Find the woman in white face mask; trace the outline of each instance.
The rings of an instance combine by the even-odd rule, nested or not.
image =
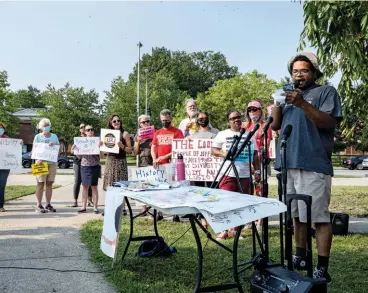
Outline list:
[[[248,104],[245,115],[246,119],[241,128],[245,128],[247,132],[252,130],[256,124],[260,124],[259,130],[255,133],[254,137],[256,142],[256,146],[259,151],[259,158],[261,163],[262,158],[261,156],[265,147],[264,144],[264,138],[262,137],[263,129],[266,123],[264,114],[262,110],[262,106],[260,102],[256,101],[253,101]],[[267,132],[268,136],[266,151],[269,152],[270,142],[272,139],[272,131],[270,127]],[[255,188],[256,195],[261,195],[261,185],[256,183]],[[262,220],[260,219],[257,223],[257,229],[260,230],[262,225]]]

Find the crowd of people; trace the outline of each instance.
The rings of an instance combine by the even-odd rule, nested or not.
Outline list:
[[[288,124],[293,124],[293,130],[288,141],[287,156],[287,192],[311,195],[313,199],[312,210],[312,220],[316,229],[318,260],[313,277],[324,277],[329,281],[328,267],[332,235],[328,208],[331,194],[331,177],[333,173],[331,158],[336,123],[342,119],[340,99],[337,92],[332,86],[326,85],[320,86],[315,81],[322,76],[316,57],[310,53],[302,53],[292,58],[288,63],[288,69],[294,82],[298,83],[298,89],[285,92],[285,103],[276,102],[272,109],[273,122],[268,132],[269,143],[265,145],[262,136],[266,121],[266,110],[259,100],[255,100],[246,105],[244,111],[237,109],[229,110],[226,115],[227,128],[221,131],[211,126],[209,113],[204,110],[199,110],[194,99],[187,100],[184,105],[187,115],[181,122],[178,128],[172,124],[172,112],[164,108],[159,115],[162,127],[156,130],[152,139],[144,139],[136,134],[132,147],[129,133],[124,130],[119,114],[109,116],[107,128],[121,131],[121,136],[118,142],[119,154],[108,153],[103,176],[103,191],[107,189],[114,182],[128,179],[127,154],[133,154],[137,156],[139,167],[154,166],[170,163],[172,159],[172,139],[213,139],[212,155],[226,159],[235,135],[240,135],[242,127],[247,133],[258,124],[261,126],[250,141],[250,152],[245,148],[234,161],[235,168],[222,176],[218,185],[220,189],[251,194],[260,194],[261,170],[262,155],[269,153],[270,142],[274,136],[273,132],[283,131]],[[82,207],[79,213],[87,213],[87,205],[92,206],[94,213],[98,213],[98,182],[102,175],[99,155],[76,155],[74,163],[75,178],[73,207],[78,207],[78,195],[82,183]],[[293,203],[292,213],[295,231],[296,253],[293,257],[294,269],[305,269],[307,265],[306,252],[306,206],[302,203]],[[49,174],[36,177],[37,187],[37,213],[56,212],[52,204],[52,185],[55,180],[56,166],[55,162],[48,162]],[[51,132],[51,122],[44,117],[39,123],[40,133],[35,136],[34,143],[59,144],[57,135]],[[0,211],[4,211],[4,190],[10,170],[0,170]],[[80,136],[94,137],[93,126],[80,124]],[[138,117],[139,128],[151,127],[151,118],[147,114]],[[235,228],[219,233],[216,239],[225,240],[234,236]],[[194,181],[192,185],[203,186],[210,186],[210,182]],[[0,123],[0,138],[5,138],[5,125]],[[277,155],[275,169],[280,170],[280,159]],[[44,186],[45,188],[45,207],[42,203]],[[206,221],[202,216],[198,215],[205,227]],[[180,221],[179,216],[174,216],[172,221]],[[257,229],[263,225],[260,219],[257,224]],[[122,213],[127,214],[124,206]],[[37,159],[36,164],[43,163]],[[147,206],[142,212],[147,212]]]

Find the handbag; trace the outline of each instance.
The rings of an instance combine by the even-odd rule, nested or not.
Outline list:
[[[349,227],[349,216],[348,214],[340,213],[330,213],[330,217],[332,228],[332,234],[335,235],[344,235],[344,236],[348,235]]]

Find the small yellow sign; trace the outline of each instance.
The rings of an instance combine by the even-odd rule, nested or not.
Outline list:
[[[32,175],[34,176],[47,175],[49,173],[48,168],[48,164],[45,162],[41,163],[43,164],[32,164]]]

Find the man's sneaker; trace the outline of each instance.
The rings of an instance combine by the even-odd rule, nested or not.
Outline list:
[[[56,208],[55,210],[51,204],[49,204],[46,206],[46,210],[50,212],[56,212]]]
[[[94,205],[92,201],[88,200],[88,207],[93,207]]]
[[[296,270],[306,270],[307,268],[307,261],[305,257],[297,256],[298,255],[293,255],[292,258],[293,268]]]
[[[327,271],[327,268],[322,266],[316,266],[313,273],[313,278],[324,278],[326,279],[328,284],[331,284],[332,282],[332,280],[330,276]]]
[[[39,213],[46,213],[46,212],[43,206],[41,205],[40,205],[36,208],[36,212]]]

